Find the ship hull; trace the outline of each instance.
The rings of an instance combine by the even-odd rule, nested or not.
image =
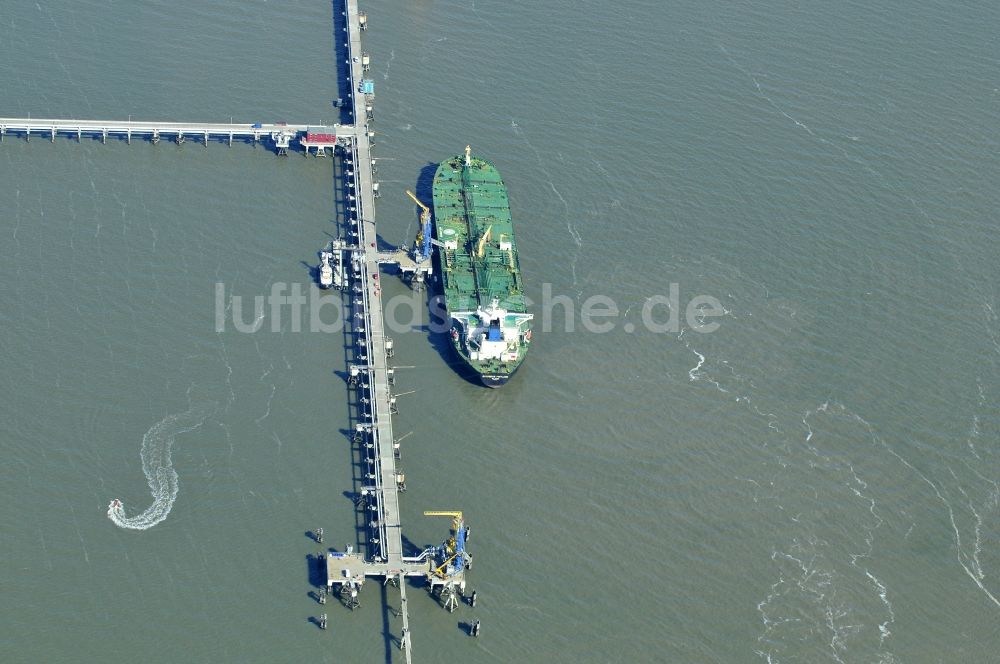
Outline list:
[[[531,315],[527,311],[506,187],[494,164],[468,154],[460,156],[440,162],[433,180],[434,232],[437,242],[438,267],[446,308],[452,327],[452,345],[456,353],[483,385],[494,389],[506,384],[525,358],[531,338]]]
[[[495,389],[501,387],[507,383],[511,375],[484,375],[481,376],[482,383],[487,387]]]

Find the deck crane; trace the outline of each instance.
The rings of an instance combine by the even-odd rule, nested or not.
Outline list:
[[[431,213],[430,208],[420,201],[410,190],[406,190],[406,193],[422,210],[420,217],[420,224],[413,250],[413,258],[418,264],[429,259],[431,255],[432,238],[431,223]]]

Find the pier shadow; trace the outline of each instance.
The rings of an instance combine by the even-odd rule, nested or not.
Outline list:
[[[310,616],[307,621],[307,622],[312,624],[318,629],[322,631],[322,627],[320,622],[318,618],[314,616]]]
[[[393,251],[406,248],[405,246],[396,244],[388,241],[380,234],[376,233],[376,247],[378,251]],[[385,271],[385,266],[380,266],[380,271]]]
[[[473,623],[469,621],[459,621],[457,624],[458,629],[468,636],[472,636],[472,631]]]
[[[343,100],[340,107],[333,105],[339,124],[353,124],[354,120],[351,108],[352,104],[353,87],[350,78],[349,67],[347,63],[350,57],[346,44],[350,38],[347,31],[346,2],[342,0],[333,0],[331,4],[333,17],[333,23],[332,36],[334,61],[337,65],[337,77],[336,98]],[[334,100],[330,101],[335,104]]]
[[[304,532],[304,536],[309,539],[316,543],[321,543],[319,537],[317,533],[311,530]]]
[[[389,617],[390,608],[388,602],[388,598],[387,585],[380,585],[381,595],[383,636],[385,660],[388,664],[392,662],[392,653],[393,647],[399,648],[400,640],[392,632]]]
[[[401,535],[402,547],[403,555],[407,557],[413,557],[419,555],[426,547],[418,547],[414,542],[404,535]]]
[[[325,571],[325,561],[323,555],[307,554],[305,558],[307,570],[308,583],[315,588],[325,587],[327,581]]]

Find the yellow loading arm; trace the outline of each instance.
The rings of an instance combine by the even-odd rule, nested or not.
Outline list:
[[[489,226],[487,230],[480,239],[478,246],[477,254],[479,258],[482,258],[484,254],[485,243],[489,240],[491,234],[492,226]]]
[[[457,551],[449,557],[443,564],[431,571],[433,574],[441,578],[446,578],[446,571],[448,566],[458,555]]]
[[[448,516],[454,518],[461,519],[464,514],[460,511],[423,511],[424,516]]]
[[[409,190],[406,190],[406,194],[422,209],[424,214],[430,214],[430,209],[416,197],[414,193]]]
[[[428,223],[431,212],[430,208],[423,203],[416,197],[414,193],[409,190],[406,190],[406,194],[422,209],[421,218],[421,226],[420,233],[422,236],[423,226]]]

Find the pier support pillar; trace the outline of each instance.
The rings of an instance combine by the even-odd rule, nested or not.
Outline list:
[[[176,140],[178,145],[180,145],[184,143],[185,142],[185,138],[183,132],[178,132],[177,138]]]
[[[50,141],[54,143],[55,141],[56,133],[56,129],[54,126],[51,128]]]
[[[209,138],[209,134],[206,130],[204,133],[203,141],[203,145],[207,147]]]
[[[108,131],[105,127],[102,132],[102,144],[106,144],[108,136]]]
[[[159,143],[160,139],[160,138],[158,130],[154,130],[151,141],[154,145]]]
[[[127,132],[127,144],[130,145],[131,143],[131,129],[128,129]]]

